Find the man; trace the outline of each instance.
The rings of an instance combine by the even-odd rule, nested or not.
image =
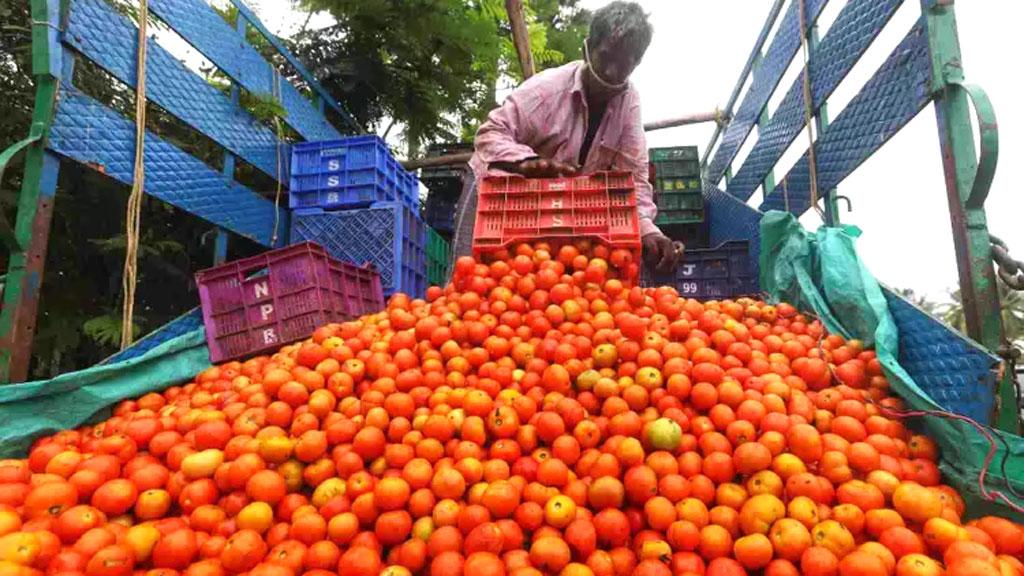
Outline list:
[[[532,178],[570,176],[604,170],[619,170],[633,173],[638,192],[638,205],[644,259],[665,272],[675,265],[680,251],[653,223],[657,212],[649,179],[648,153],[640,113],[639,94],[629,82],[629,77],[640,62],[651,41],[652,28],[640,6],[634,2],[614,1],[595,12],[584,47],[585,59],[537,74],[509,95],[501,106],[490,113],[488,119],[479,129],[475,139],[475,151],[456,214],[454,248],[455,256],[470,254],[477,202],[476,181],[488,175],[517,174]]]

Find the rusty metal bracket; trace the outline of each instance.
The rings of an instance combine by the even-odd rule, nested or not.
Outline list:
[[[844,195],[836,195],[835,197],[836,201],[844,201],[846,204],[848,214],[853,211],[852,202],[850,198]],[[818,198],[818,204],[821,204],[826,198],[822,196]]]
[[[985,91],[977,85],[955,82],[950,84],[951,89],[961,89],[966,93],[974,109],[978,121],[980,149],[977,168],[970,192],[964,203],[966,209],[970,210],[982,208],[991,188],[998,162],[999,152],[999,143],[998,124],[994,109],[990,99]]]
[[[28,137],[18,142],[0,153],[0,182],[2,182],[4,173],[7,166],[16,155],[26,149],[34,143],[42,139],[42,135],[35,130],[32,130],[32,134]],[[16,236],[13,228],[4,216],[0,215],[0,240],[12,251],[20,251],[24,248]]]

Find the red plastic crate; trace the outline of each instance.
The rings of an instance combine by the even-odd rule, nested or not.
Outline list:
[[[587,238],[597,239],[614,248],[639,248],[641,244],[636,191],[631,173],[599,172],[591,175],[572,178],[528,179],[517,176],[487,177],[480,183],[473,246],[475,255],[495,251],[521,241]]]
[[[276,349],[288,343],[307,338],[320,326],[378,311],[385,306],[379,275],[372,267],[360,267],[333,259],[318,245],[307,242],[201,271],[196,275],[211,362],[220,362]]]

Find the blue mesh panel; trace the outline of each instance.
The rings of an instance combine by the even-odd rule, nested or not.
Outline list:
[[[884,290],[899,333],[899,362],[919,387],[940,405],[950,411],[966,415],[980,422],[991,423],[995,400],[998,360],[978,345],[889,291]],[[761,213],[713,186],[706,186],[705,193],[712,233],[711,243],[714,247],[730,240],[749,240],[751,244],[751,264],[756,275],[760,248],[759,227]]]
[[[399,202],[379,202],[368,208],[330,212],[296,213],[292,218],[291,243],[311,241],[321,245],[332,257],[359,265],[369,263],[374,265],[380,275],[382,288],[386,296],[401,292],[417,297],[423,296],[426,288],[426,227],[411,209]]]
[[[750,242],[750,271],[755,284],[759,284],[760,222],[763,214],[709,183],[705,183],[704,194],[707,218],[709,223],[711,246],[718,246],[731,240],[746,240]]]
[[[231,231],[265,245],[270,246],[274,216],[274,205],[243,186],[234,182],[183,151],[163,141],[151,133],[146,133],[146,193]],[[92,167],[109,176],[127,184],[133,182],[135,124],[94,100],[65,87],[60,92],[57,114],[50,132],[48,145],[55,152]]]
[[[946,410],[965,415],[981,423],[991,424],[995,401],[999,360],[978,345],[887,290],[886,296],[899,331],[899,362],[921,389]]]
[[[812,91],[813,109],[817,110],[839,85],[904,0],[851,0],[843,9],[811,57],[809,65]],[[804,77],[802,72],[783,99],[772,118],[759,132],[758,141],[728,186],[727,192],[743,200],[749,199],[783,154],[805,126]]]
[[[927,38],[923,22],[919,21],[871,79],[821,136],[816,143],[818,185],[819,191],[833,188],[923,109],[931,99],[929,88],[931,69]],[[762,212],[772,209],[788,210],[798,215],[810,208],[809,160],[806,153],[786,177],[765,200],[761,207]]]
[[[171,340],[199,329],[203,327],[202,314],[200,308],[196,308],[152,332],[136,342],[130,347],[104,360],[101,364],[112,364],[139,357],[160,345]]]
[[[801,44],[799,4],[802,0],[794,0],[790,5],[760,65],[754,73],[752,82],[737,112],[725,131],[721,144],[708,168],[709,181],[718,183],[755,125],[786,70]],[[807,30],[812,26],[828,0],[806,0],[806,18]]]
[[[149,8],[231,78],[251,93],[265,95],[274,94],[275,71],[255,49],[245,43],[244,38],[205,2],[201,0],[150,0]],[[278,77],[282,105],[288,113],[284,120],[306,140],[323,140],[340,138],[341,134],[285,79]]]
[[[147,97],[165,109],[273,178],[277,176],[274,134],[232,103],[226,95],[190,70],[155,42],[150,42],[148,50]],[[136,82],[137,29],[133,23],[113,10],[105,0],[76,0],[72,5],[65,42],[133,88]],[[282,148],[282,158],[287,158],[288,152]],[[287,183],[288,175],[284,173],[282,180]]]

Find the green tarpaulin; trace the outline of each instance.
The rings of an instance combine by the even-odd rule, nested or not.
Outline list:
[[[778,301],[786,301],[801,309],[813,311],[830,331],[848,338],[857,338],[874,347],[894,392],[904,399],[909,409],[936,411],[944,410],[918,387],[898,362],[898,332],[881,287],[859,258],[854,245],[861,231],[853,226],[822,227],[815,233],[807,232],[791,213],[772,211],[765,214],[761,224],[760,279],[762,289]],[[979,478],[992,445],[977,429],[967,422],[935,416],[920,418],[928,433],[942,448],[941,467],[947,482],[955,486],[968,498],[971,514],[985,513],[986,504],[980,498]],[[997,450],[986,486],[988,490],[997,490],[1013,498],[1004,482],[1012,482],[1015,490],[1024,494],[1024,438],[990,430],[997,439]],[[999,467],[1005,457],[1007,472],[1005,480]],[[1016,499],[1017,504],[1024,506],[1024,501]]]
[[[80,426],[123,399],[137,397],[149,392],[162,390],[188,380],[210,365],[204,330],[200,329],[169,341],[151,350],[142,356],[114,364],[97,366],[83,371],[65,374],[51,380],[0,386],[0,457],[23,457],[31,442],[42,435]]]

